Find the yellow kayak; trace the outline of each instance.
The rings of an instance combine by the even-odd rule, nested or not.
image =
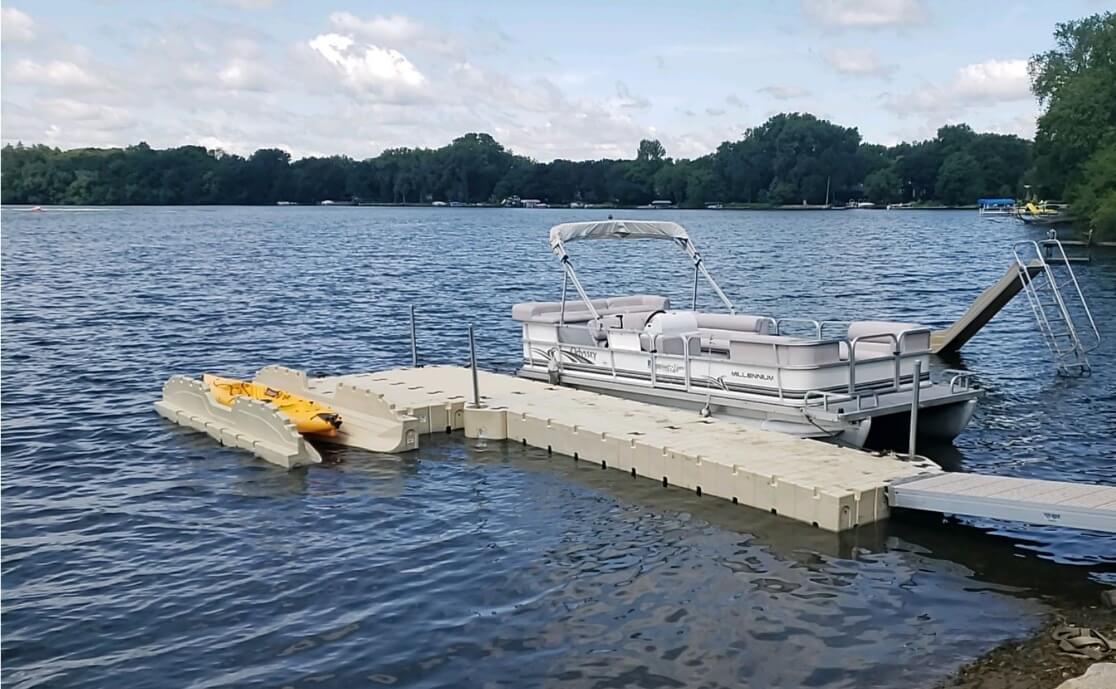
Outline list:
[[[273,403],[294,424],[299,432],[307,434],[334,435],[343,422],[340,415],[330,407],[306,398],[254,382],[220,377],[210,374],[203,374],[203,381],[210,389],[219,403],[229,407],[238,395]]]

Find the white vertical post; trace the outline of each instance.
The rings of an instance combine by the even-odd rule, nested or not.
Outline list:
[[[468,329],[469,338],[470,362],[472,373],[473,397],[473,408],[480,408],[480,402],[479,387],[477,363],[476,358],[475,343],[474,326],[470,325]]]
[[[417,344],[416,327],[415,308],[413,304],[410,307],[410,328],[411,346],[412,368],[418,368],[418,359]]]
[[[910,415],[909,452],[909,458],[913,461],[916,455],[916,443],[918,416],[920,403],[921,368],[922,362],[917,358],[914,363],[914,378],[912,388],[912,398]]]

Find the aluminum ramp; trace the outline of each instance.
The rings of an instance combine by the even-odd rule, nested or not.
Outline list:
[[[1079,483],[962,473],[948,473],[925,477],[918,477],[893,483],[887,488],[890,507],[1058,526],[1116,533],[1116,487]]]

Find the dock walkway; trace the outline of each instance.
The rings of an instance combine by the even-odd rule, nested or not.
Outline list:
[[[462,429],[467,437],[514,441],[708,495],[712,495],[838,532],[888,517],[887,485],[898,480],[941,473],[941,469],[928,460],[914,463],[773,432],[747,428],[731,421],[702,418],[698,414],[482,371],[478,373],[482,408],[472,408],[472,370],[453,366],[431,366],[305,380],[307,394],[328,403],[337,387],[358,388],[382,397],[397,412],[417,419],[420,435]],[[280,368],[268,367],[256,379],[271,385],[293,387]]]

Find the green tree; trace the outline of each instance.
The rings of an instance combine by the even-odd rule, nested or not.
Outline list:
[[[893,167],[889,166],[874,171],[866,176],[864,182],[864,196],[869,200],[878,204],[886,204],[898,201],[902,195],[901,182]]]
[[[949,155],[943,162],[938,172],[935,190],[936,198],[949,205],[961,205],[974,203],[979,196],[983,187],[979,165],[975,158],[967,153],[959,151]]]
[[[1083,166],[1080,182],[1073,187],[1072,194],[1069,198],[1076,212],[1080,213],[1091,221],[1093,227],[1100,237],[1116,237],[1116,142],[1110,142],[1103,148],[1097,151]]]
[[[1038,180],[1047,194],[1061,195],[1079,181],[1086,161],[1116,135],[1116,14],[1110,12],[1056,25],[1056,48],[1034,56],[1029,63],[1033,92],[1046,109],[1039,118],[1035,143],[1035,163]]]

